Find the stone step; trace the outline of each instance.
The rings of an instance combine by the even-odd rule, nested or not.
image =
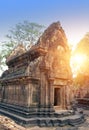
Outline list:
[[[48,126],[46,127],[53,126],[61,126],[70,125],[74,125],[72,126],[77,125],[83,123],[85,121],[84,116],[80,114],[81,115],[75,115],[58,118],[56,117],[45,117],[41,118],[37,117],[33,118],[25,118],[16,114],[14,114],[10,112],[6,111],[1,108],[0,107],[0,112],[1,114],[9,117],[15,121],[17,123],[26,127],[29,126],[42,126],[40,127]]]
[[[16,108],[20,111],[28,112],[28,109],[24,107],[16,105],[17,104],[12,105],[8,103],[4,103],[0,102],[0,106],[5,106],[6,108],[6,106],[10,108]]]
[[[89,106],[82,104],[78,104],[77,107],[82,108],[86,110],[89,110]]]
[[[78,124],[84,123],[85,119],[83,114],[82,116],[81,114],[81,118],[77,117],[78,115],[74,115],[76,116],[76,118],[72,119],[69,120],[69,124],[73,126],[80,125]],[[80,115],[79,115],[79,116],[80,116]]]
[[[14,113],[18,112],[20,115],[20,113],[24,115],[26,112],[16,109],[12,107],[10,107],[3,105],[0,104],[0,108],[4,109],[8,111],[12,111]]]
[[[43,111],[34,111],[28,110],[30,111],[24,111],[24,109],[20,109],[18,106],[14,106],[9,104],[0,103],[0,108],[1,108],[6,111],[11,112],[14,114],[18,114],[18,115],[26,118],[35,117],[41,117],[39,118],[46,117],[58,117],[59,118],[72,115],[75,113],[71,110],[62,110],[54,112],[45,111],[41,112]]]
[[[6,111],[11,112],[14,114],[16,114],[16,113],[20,116],[26,117],[27,118],[31,116],[33,113],[33,116],[37,114],[34,112],[35,113],[31,112],[31,113],[21,110],[19,110],[19,109],[15,107],[16,108],[5,105],[1,105],[0,103],[0,108],[1,108]]]
[[[0,104],[0,108],[6,111],[10,112],[14,114],[16,114],[23,117],[27,118],[36,117],[41,117],[39,118],[46,117],[54,117],[54,112],[50,112],[42,111],[44,112],[34,111],[27,111],[29,112],[21,110],[20,111],[17,107],[7,106],[9,105],[4,105]]]
[[[54,117],[60,117],[58,118],[63,117],[64,117],[72,115],[74,115],[76,113],[72,110],[58,110],[60,111],[55,111],[54,115],[56,116]]]

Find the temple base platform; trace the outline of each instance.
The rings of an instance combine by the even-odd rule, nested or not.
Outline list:
[[[80,114],[75,114],[73,110],[59,110],[58,112],[58,110],[54,112],[52,109],[42,108],[41,108],[38,110],[37,110],[34,108],[32,109],[20,107],[15,105],[16,106],[12,105],[3,103],[0,103],[0,114],[7,116],[15,121],[16,123],[25,127],[34,126],[47,127],[60,126],[71,125],[73,126],[78,125],[84,122],[85,121],[84,116],[85,115],[78,113]]]

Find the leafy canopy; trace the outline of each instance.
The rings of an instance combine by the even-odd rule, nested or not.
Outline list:
[[[36,43],[38,39],[42,34],[45,27],[44,26],[37,23],[25,21],[23,23],[19,23],[15,25],[15,27],[10,29],[8,34],[6,35],[7,41],[3,42],[1,47],[2,49],[0,53],[0,69],[2,69],[5,64],[5,59],[11,52],[14,48],[15,47],[19,44],[23,44],[27,49],[28,46],[32,46],[32,45],[36,44]]]

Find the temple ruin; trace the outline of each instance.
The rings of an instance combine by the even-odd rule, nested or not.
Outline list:
[[[63,113],[61,114],[57,113],[58,110],[65,110],[64,112],[68,109],[72,108],[71,107],[70,103],[71,103],[73,97],[72,92],[72,75],[70,65],[70,51],[67,43],[67,39],[63,29],[62,28],[59,22],[57,22],[52,24],[45,30],[43,34],[39,39],[37,43],[27,50],[25,48],[22,44],[19,44],[12,52],[6,60],[6,64],[8,65],[8,70],[5,71],[2,75],[0,80],[2,87],[1,85],[0,92],[0,113],[10,117],[21,124],[25,126],[41,125],[44,126],[56,126],[71,123],[72,120],[69,121],[69,117],[65,120],[60,120],[62,119],[59,117],[63,117]],[[70,115],[75,116],[72,112],[66,113]],[[79,117],[79,121],[81,122],[81,118]],[[75,119],[74,117],[72,118]]]

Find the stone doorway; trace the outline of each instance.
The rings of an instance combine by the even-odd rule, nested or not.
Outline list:
[[[60,106],[61,104],[61,89],[57,87],[55,87],[54,90],[54,106]]]

